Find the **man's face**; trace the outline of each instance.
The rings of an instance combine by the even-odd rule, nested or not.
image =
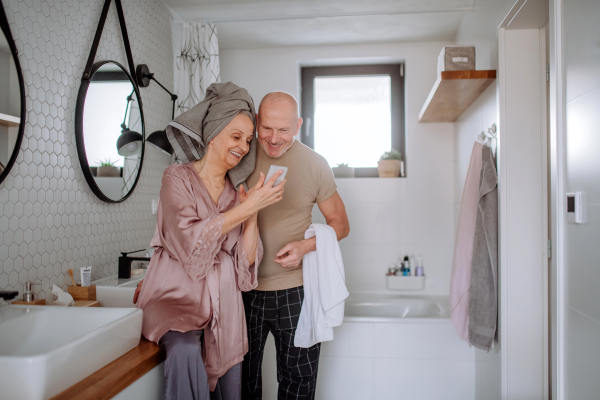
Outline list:
[[[273,158],[277,158],[283,155],[292,146],[302,124],[302,119],[297,117],[297,111],[292,107],[287,104],[279,102],[273,102],[262,105],[257,118],[257,130],[259,143],[268,155]]]

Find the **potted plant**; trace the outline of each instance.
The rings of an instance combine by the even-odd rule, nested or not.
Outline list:
[[[404,175],[403,166],[402,156],[396,149],[391,149],[390,151],[386,151],[380,158],[378,162],[378,171],[379,177],[396,177]]]
[[[347,163],[341,163],[334,167],[332,169],[335,178],[354,178],[355,176],[355,170],[353,167],[349,167]]]
[[[116,163],[108,159],[99,162],[100,165],[97,169],[97,177],[120,177],[120,168],[114,165]]]

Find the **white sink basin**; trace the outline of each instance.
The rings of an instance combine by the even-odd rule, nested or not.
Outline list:
[[[134,293],[137,285],[145,276],[145,270],[143,274],[133,275],[131,279],[117,279],[117,275],[91,282],[96,286],[96,299],[101,303],[103,307],[136,307],[133,301]]]
[[[5,399],[34,400],[51,398],[113,361],[137,346],[140,340],[142,323],[142,311],[138,309],[112,308],[83,308],[52,306],[28,306],[8,305],[0,308],[0,398]]]

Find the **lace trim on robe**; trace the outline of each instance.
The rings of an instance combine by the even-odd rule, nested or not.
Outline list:
[[[255,289],[258,285],[257,276],[257,270],[258,266],[262,260],[264,252],[264,248],[259,235],[257,245],[255,262],[251,266],[247,259],[247,251],[243,244],[243,233],[239,238],[238,242],[236,245],[236,255],[237,259],[235,265],[237,275],[238,289],[245,292]]]
[[[214,260],[221,248],[221,241],[219,240],[222,236],[222,226],[224,222],[224,217],[222,213],[217,216],[213,216],[208,218],[197,242],[190,256],[184,264],[184,268],[190,277],[197,282],[205,277],[209,268],[214,264]]]

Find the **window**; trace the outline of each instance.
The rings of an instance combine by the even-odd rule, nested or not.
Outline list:
[[[346,163],[355,168],[357,177],[377,176],[377,162],[381,154],[393,148],[405,156],[404,135],[404,95],[403,64],[387,64],[385,65],[368,65],[321,67],[304,67],[301,72],[302,88],[302,115],[304,122],[301,134],[302,142],[312,148],[327,159],[331,167]]]

